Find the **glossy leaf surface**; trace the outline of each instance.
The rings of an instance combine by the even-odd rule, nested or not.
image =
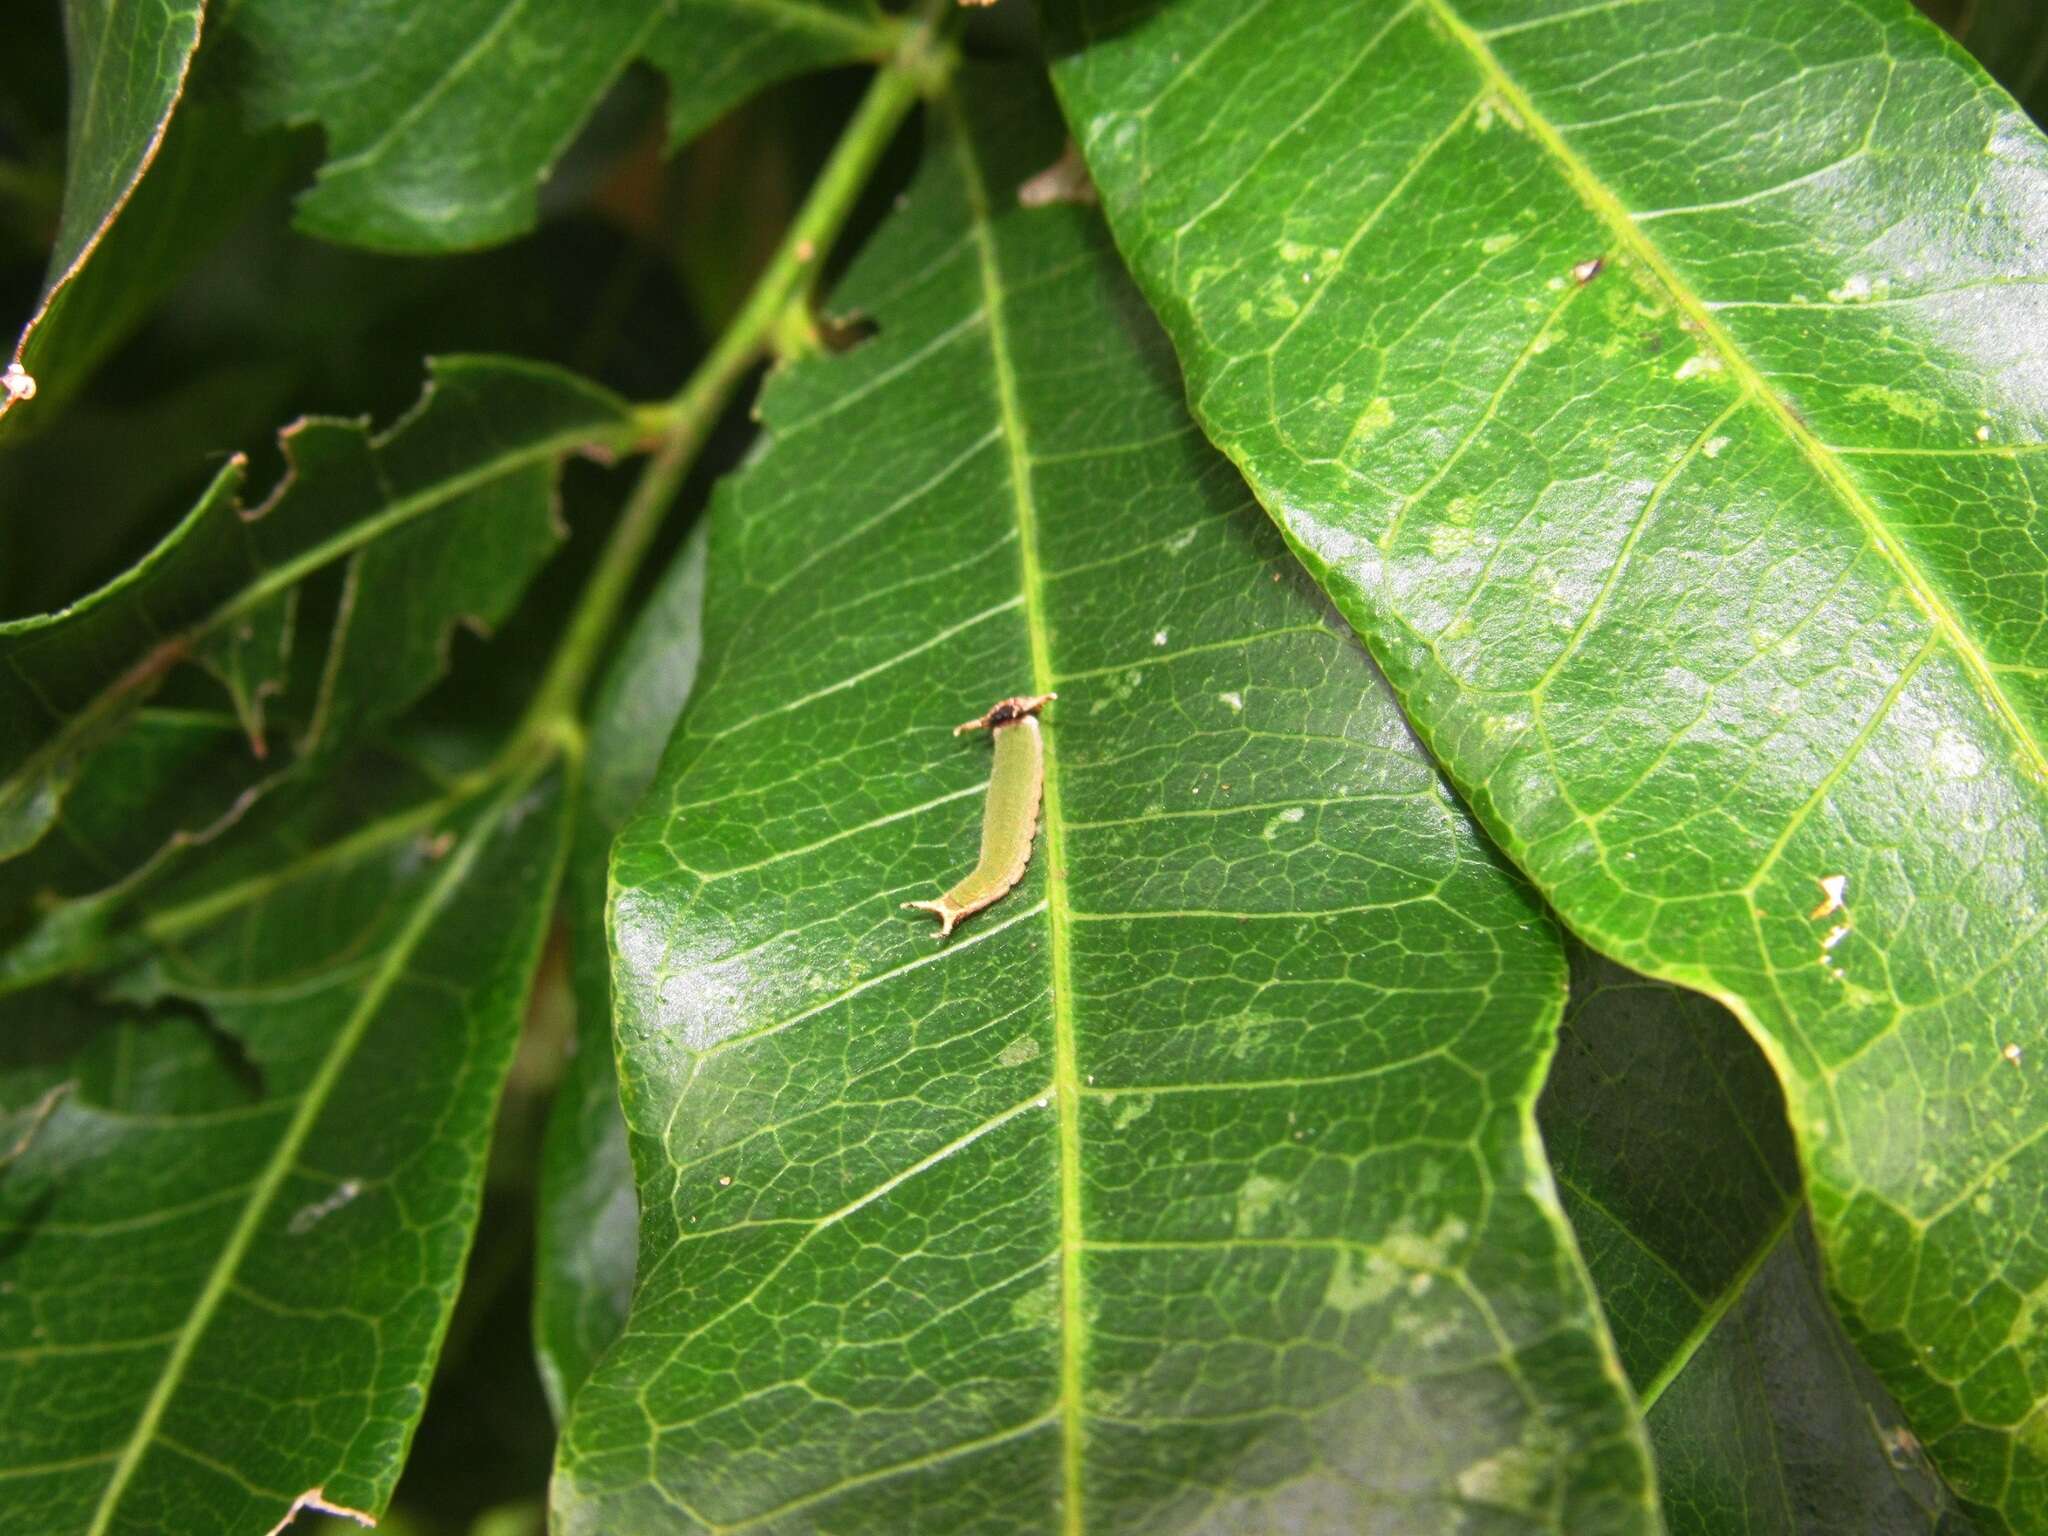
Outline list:
[[[671,564],[622,643],[591,710],[587,772],[566,889],[576,1018],[575,1053],[565,1068],[548,1124],[539,1200],[534,1332],[540,1367],[558,1423],[565,1418],[567,1404],[624,1322],[631,1296],[637,1243],[638,1208],[614,1064],[611,976],[606,920],[611,844],[647,787],[693,683],[701,648],[705,542],[698,530]]]
[[[509,239],[533,226],[538,186],[607,87],[637,57],[657,63],[670,82],[670,136],[679,143],[765,85],[810,69],[886,53],[894,34],[871,0],[461,0],[424,6],[396,0],[242,0],[232,23],[255,59],[251,93],[258,113],[273,121],[322,124],[330,156],[298,208],[300,227],[328,238],[392,251],[443,252]]]
[[[2023,114],[1929,26],[1884,0],[1826,0],[1762,11],[1738,1],[1423,0],[1331,7],[1308,0],[1189,0],[1162,8],[1095,0],[1061,7],[1071,25],[1060,88],[1121,244],[1180,347],[1194,409],[1381,661],[1414,721],[1488,827],[1583,937],[1634,967],[1721,996],[1762,1033],[1784,1080],[1830,1274],[1860,1342],[1955,1485],[2023,1530],[2048,1524],[2048,1248],[2042,1245],[2048,1149],[2043,982],[2048,979],[2048,625],[2042,621],[2048,148]]]
[[[1970,1530],[1890,1398],[1849,1344],[1824,1292],[1817,1254],[1801,1213],[1796,1162],[1780,1092],[1767,1064],[1734,1018],[1707,998],[1631,973],[1573,944],[1571,1004],[1538,1114],[1553,1171],[1626,1366],[1647,1412],[1667,1529],[1677,1536],[1955,1536]]]
[[[70,87],[65,187],[43,295],[14,349],[11,361],[33,379],[46,353],[64,343],[54,319],[65,295],[147,172],[161,145],[182,92],[200,37],[202,0],[68,0],[64,7]],[[0,388],[0,418],[34,398],[27,385],[17,377],[12,388]]]
[[[1030,75],[969,72],[937,106],[925,171],[833,303],[874,317],[875,339],[777,372],[761,401],[767,440],[711,509],[703,667],[652,791],[614,853],[612,922],[623,1094],[643,1200],[640,1278],[629,1325],[577,1397],[556,1473],[555,1514],[563,1532],[1396,1529],[1651,1531],[1647,1458],[1544,1170],[1531,1115],[1565,980],[1554,932],[1437,780],[1364,653],[1322,602],[1232,471],[1192,430],[1163,339],[1114,261],[1092,209],[1018,206],[1019,183],[1058,157],[1062,134]],[[1057,690],[1047,714],[1043,836],[1022,884],[941,944],[930,917],[898,906],[944,887],[974,861],[990,749],[949,729],[1008,694]]]
[[[6,999],[0,1037],[0,1103],[27,1106],[58,1080],[76,1083],[0,1181],[0,1420],[7,1424],[0,1488],[12,1530],[173,1535],[270,1529],[303,1493],[374,1514],[388,1497],[412,1434],[468,1248],[489,1132],[563,851],[566,822],[561,773],[525,774],[482,799],[271,871],[172,917],[161,953],[102,1002],[52,987]]]
[[[504,360],[443,359],[419,408],[383,435],[372,436],[364,423],[308,418],[283,434],[290,474],[268,502],[248,511],[238,501],[242,461],[226,466],[200,503],[146,559],[74,606],[50,615],[0,624],[0,856],[29,850],[51,829],[79,773],[177,664],[189,659],[215,674],[254,745],[265,743],[264,713],[289,677],[300,584],[310,575],[346,561],[341,597],[324,632],[306,638],[318,651],[317,685],[300,705],[296,747],[330,746],[411,702],[442,672],[449,629],[463,618],[489,623],[504,615],[557,542],[552,486],[561,460],[572,451],[622,444],[631,430],[629,409],[608,393],[555,369]],[[52,868],[26,868],[13,894],[74,895],[129,873],[117,859],[84,860],[70,842],[45,856]],[[168,820],[165,806],[124,809],[126,837],[162,838],[210,821]],[[239,784],[220,794],[214,816],[233,804]],[[109,795],[132,793],[133,776],[109,784]]]

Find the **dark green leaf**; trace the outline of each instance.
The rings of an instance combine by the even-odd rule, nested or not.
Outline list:
[[[2048,1525],[2048,1254],[2038,1241],[2048,1160],[2043,983],[2048,976],[2048,626],[2042,622],[2048,146],[2013,104],[1928,25],[1891,0],[1828,0],[1768,9],[1735,0],[1425,0],[1403,3],[1069,0],[1083,40],[1057,73],[1113,227],[1182,351],[1194,408],[1380,660],[1414,720],[1482,819],[1581,935],[1635,968],[1719,995],[1757,1027],[1785,1081],[1821,1240],[1856,1335],[1954,1484],[2024,1530]]]
[[[1822,1291],[1817,1258],[1800,1211],[1796,1166],[1781,1095],[1769,1067],[1734,1017],[1699,995],[1634,975],[1573,945],[1573,997],[1538,1115],[1557,1181],[1632,1380],[1648,1409],[1667,1527],[1676,1536],[1923,1536],[1968,1530],[1889,1397],[1853,1351]]]
[[[562,852],[567,819],[559,770],[526,773],[470,804],[449,801],[427,836],[408,823],[275,870],[167,920],[165,950],[121,987],[127,1009],[50,988],[9,998],[0,1039],[0,1103],[30,1105],[58,1079],[77,1082],[0,1180],[0,1417],[8,1426],[0,1473],[10,1530],[176,1535],[269,1529],[306,1493],[374,1514],[388,1497],[416,1421],[469,1243],[496,1097],[509,1063]]]
[[[1780,1089],[1766,1062],[1727,1012],[1706,998],[1629,972],[1573,944],[1573,993],[1559,1047],[1539,1108],[1539,1120],[1559,1189],[1613,1330],[1621,1358],[1637,1392],[1654,1399],[1694,1343],[1788,1226],[1801,1201],[1799,1176]]]
[[[653,777],[660,755],[695,678],[701,643],[705,543],[700,533],[690,540],[658,585],[623,642],[592,709],[587,771],[567,886],[576,1015],[575,1054],[567,1065],[550,1115],[540,1186],[534,1332],[540,1366],[558,1422],[565,1420],[568,1403],[625,1321],[634,1276],[638,1210],[614,1063],[610,954],[605,921],[612,840]]]
[[[299,206],[299,226],[323,237],[389,250],[429,252],[471,247],[511,238],[533,226],[538,185],[607,87],[636,56],[656,62],[670,79],[670,136],[678,143],[763,86],[809,69],[887,53],[895,30],[869,0],[473,0],[434,6],[393,5],[388,0],[242,0],[232,24],[254,56],[253,102],[267,120],[324,125],[330,158]]]
[[[1165,346],[1085,208],[1018,206],[1019,183],[1058,156],[1061,135],[1030,75],[968,73],[941,103],[927,169],[835,302],[874,317],[880,334],[850,353],[787,365],[762,398],[768,441],[711,511],[703,668],[652,791],[614,853],[613,931],[623,1094],[643,1200],[639,1287],[626,1330],[576,1397],[557,1472],[555,1507],[564,1532],[1341,1529],[1638,1532],[1655,1528],[1644,1448],[1541,1162],[1531,1111],[1564,983],[1555,933],[1441,785],[1363,652],[1333,618],[1231,471],[1193,432]],[[902,900],[935,894],[974,860],[989,746],[948,729],[1008,693],[1052,688],[1042,843],[1021,885],[946,941]]]
[[[631,412],[617,398],[555,369],[503,360],[447,358],[436,363],[420,407],[385,434],[373,437],[362,422],[306,419],[283,434],[290,474],[268,503],[246,512],[238,502],[242,463],[230,462],[195,509],[144,561],[74,607],[0,628],[0,855],[33,848],[55,822],[74,779],[177,663],[192,658],[221,678],[238,713],[254,727],[267,698],[285,686],[295,598],[307,575],[347,559],[342,595],[325,634],[316,697],[307,701],[299,747],[326,747],[404,706],[440,674],[448,627],[463,617],[490,623],[503,615],[556,542],[552,487],[561,458],[580,449],[621,446],[630,436]],[[130,805],[125,835],[160,839],[192,826],[153,801],[149,815]],[[126,871],[99,865],[82,874],[87,890]],[[78,865],[68,845],[58,857],[66,870]],[[225,810],[243,785],[218,796]],[[60,881],[50,895],[76,894]],[[259,757],[266,739],[252,728]]]
[[[38,384],[34,407],[8,416],[8,428],[45,427],[96,366],[127,338],[172,288],[262,197],[278,188],[298,157],[288,135],[258,135],[245,130],[239,105],[230,98],[203,59],[170,124],[158,156],[82,269],[49,300],[23,360]],[[190,463],[193,444],[176,436],[140,445],[143,454],[177,451]],[[8,504],[25,515],[30,508],[64,506],[38,487]]]
[[[67,0],[64,7],[71,88],[63,201],[42,298],[16,345],[8,379],[0,383],[0,418],[33,396],[43,356],[65,346],[65,327],[56,324],[58,305],[140,183],[157,154],[184,85],[200,36],[202,0]]]
[[[1670,1536],[1968,1536],[1973,1529],[1869,1366],[1853,1351],[1823,1290],[1819,1255],[1804,1219],[1767,1250],[1759,1268],[1648,1414]]]

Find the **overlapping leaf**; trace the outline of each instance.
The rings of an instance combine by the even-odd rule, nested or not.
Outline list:
[[[143,178],[164,139],[200,40],[202,0],[71,0],[64,6],[71,86],[63,201],[42,298],[11,354],[15,374],[0,387],[0,419],[31,398],[42,354],[55,343],[48,327],[67,292]]]
[[[1647,1459],[1537,1150],[1530,1114],[1564,980],[1554,934],[1438,781],[1366,657],[1317,596],[1231,470],[1194,434],[1161,339],[1086,208],[1018,206],[1019,183],[1057,157],[1061,135],[1030,76],[969,73],[941,104],[926,171],[841,295],[881,327],[860,349],[779,372],[763,399],[767,444],[712,508],[702,671],[652,791],[613,857],[621,1079],[642,1196],[641,1274],[628,1326],[576,1398],[557,1469],[555,1510],[564,1532],[1387,1529],[1652,1530]],[[975,856],[988,748],[948,728],[1009,692],[1052,689],[1042,844],[1022,885],[946,941],[898,903],[948,884]]]
[[[894,32],[872,0],[466,0],[428,6],[372,0],[241,0],[232,24],[253,58],[252,98],[269,120],[323,124],[330,157],[299,206],[300,227],[333,239],[390,250],[433,252],[476,246],[516,236],[534,223],[537,187],[606,88],[635,57],[655,62],[670,81],[670,137],[678,144],[757,89],[806,70],[887,53]]]
[[[1572,1000],[1538,1115],[1555,1175],[1629,1375],[1647,1410],[1666,1524],[1674,1536],[1955,1536],[1969,1529],[1893,1403],[1849,1345],[1823,1291],[1817,1257],[1801,1212],[1796,1163],[1780,1092],[1767,1064],[1732,1016],[1704,997],[1630,973],[1574,945]]]
[[[31,850],[54,825],[76,780],[174,666],[189,658],[219,677],[260,757],[267,748],[263,715],[288,678],[300,583],[310,574],[346,561],[342,590],[322,634],[317,683],[301,706],[295,743],[301,752],[331,745],[398,711],[440,674],[449,627],[462,618],[488,623],[504,615],[556,544],[553,478],[567,453],[625,445],[633,428],[629,408],[607,393],[554,369],[504,360],[442,359],[420,407],[382,437],[359,422],[307,419],[284,435],[291,474],[265,506],[244,512],[237,500],[242,464],[227,465],[198,506],[144,561],[71,609],[0,625],[0,855]],[[199,831],[259,778],[267,765],[249,759],[241,775],[208,785],[146,753],[165,794],[135,801],[151,777],[130,769],[108,774],[85,819],[105,822],[108,839],[66,838],[10,870],[9,905],[32,893],[67,897],[117,881],[175,833]]]
[[[2048,1523],[2047,1102],[2035,1079],[2048,1050],[2040,999],[2048,971],[2048,560],[2043,557],[2048,147],[2018,109],[1928,26],[1883,0],[1820,0],[1804,6],[1496,0],[1076,3],[1058,79],[1114,228],[1182,352],[1194,409],[1381,661],[1417,725],[1496,836],[1581,934],[1634,967],[1720,995],[1761,1030],[1784,1079],[1831,1278],[1863,1346],[1956,1486],[2021,1530]]]
[[[564,1071],[547,1129],[539,1199],[534,1331],[539,1364],[558,1422],[564,1419],[568,1402],[624,1322],[631,1294],[638,1230],[637,1205],[614,1064],[610,954],[605,922],[611,844],[650,781],[694,679],[700,651],[705,545],[699,529],[663,577],[625,638],[591,709],[587,775],[566,888],[576,1015],[575,1053]]]
[[[271,1529],[305,1496],[372,1514],[383,1508],[410,1441],[469,1244],[488,1135],[558,871],[567,821],[561,770],[536,768],[425,824],[400,822],[160,917],[165,948],[106,1004],[52,987],[7,998],[0,1030],[0,1104],[27,1107],[58,1082],[74,1083],[0,1179],[0,1420],[6,1423],[0,1482],[10,1530],[200,1534]]]
[[[1790,1227],[1801,1202],[1800,1181],[1780,1090],[1766,1063],[1727,1013],[1709,999],[1633,974],[1574,945],[1572,998],[1559,1048],[1539,1108],[1539,1119],[1563,1203],[1595,1281],[1625,1368],[1637,1393],[1654,1400],[1757,1264]]]

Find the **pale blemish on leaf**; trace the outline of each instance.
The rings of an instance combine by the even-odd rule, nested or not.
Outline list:
[[[1286,808],[1268,818],[1261,833],[1262,839],[1270,843],[1275,840],[1286,826],[1301,822],[1307,814],[1304,807],[1295,806]]]
[[[1292,1185],[1287,1181],[1260,1174],[1248,1177],[1238,1191],[1234,1232],[1240,1236],[1276,1235],[1268,1223],[1276,1211],[1282,1208],[1291,1192]]]
[[[1353,430],[1353,441],[1368,439],[1380,434],[1393,424],[1396,418],[1391,400],[1385,396],[1377,396],[1356,421]]]
[[[1458,1474],[1457,1483],[1460,1495],[1471,1502],[1516,1510],[1536,1511],[1546,1507],[1553,1459],[1521,1446],[1512,1446],[1466,1467]]]
[[[1984,754],[1968,737],[1953,727],[1944,726],[1935,732],[1929,755],[1929,765],[1944,777],[1955,779],[1974,779],[1981,775],[1986,765]]]
[[[1875,278],[1862,274],[1853,274],[1838,287],[1828,291],[1827,296],[1830,302],[1838,304],[1854,304],[1885,297],[1889,290],[1890,282],[1889,277],[1881,276]]]
[[[1434,1231],[1424,1235],[1398,1226],[1380,1241],[1379,1248],[1393,1260],[1407,1269],[1436,1271],[1454,1268],[1459,1258],[1458,1250],[1469,1235],[1469,1228],[1462,1218],[1451,1216],[1445,1218]]]
[[[1028,1331],[1042,1331],[1053,1326],[1058,1314],[1058,1297],[1056,1276],[1051,1276],[1046,1283],[1033,1286],[1014,1299],[1010,1308],[1010,1317],[1019,1328]]]
[[[1024,1035],[1010,1042],[998,1055],[998,1063],[1007,1067],[1019,1066],[1034,1060],[1041,1054],[1042,1048],[1040,1041],[1033,1035]]]
[[[1117,1110],[1112,1120],[1112,1130],[1122,1131],[1151,1112],[1154,1106],[1154,1094],[1131,1094],[1122,1096],[1117,1100]]]
[[[1850,390],[1847,397],[1853,403],[1876,403],[1897,416],[1922,424],[1931,424],[1939,418],[1943,409],[1939,402],[1930,397],[1879,384],[1861,384]]]
[[[303,1236],[324,1220],[356,1199],[362,1191],[361,1181],[351,1178],[342,1181],[331,1194],[318,1201],[307,1204],[294,1212],[287,1224],[287,1232],[294,1236]]]
[[[1379,1303],[1391,1296],[1401,1283],[1401,1271],[1381,1253],[1346,1247],[1338,1251],[1323,1298],[1323,1306],[1342,1313],[1350,1313]]]

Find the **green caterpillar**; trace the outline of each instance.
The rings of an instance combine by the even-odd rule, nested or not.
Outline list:
[[[1043,782],[1043,743],[1037,712],[1057,697],[1055,693],[1004,699],[983,716],[955,727],[955,736],[985,728],[994,735],[994,763],[986,798],[979,860],[973,870],[936,900],[904,902],[903,907],[935,913],[941,920],[940,938],[947,937],[961,920],[1000,899],[1019,882],[1029,862],[1038,821]]]

